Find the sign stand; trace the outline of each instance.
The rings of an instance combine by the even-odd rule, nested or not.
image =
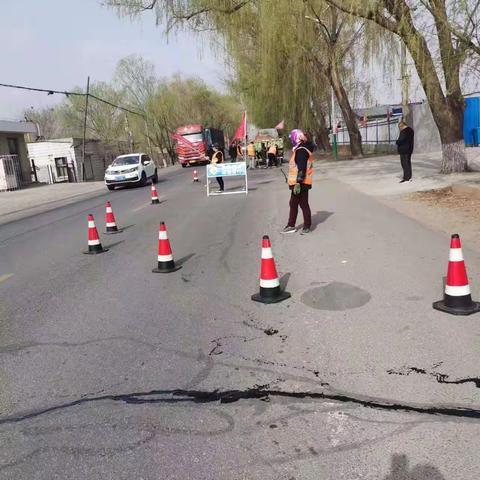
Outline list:
[[[210,196],[227,195],[231,194],[244,193],[248,196],[248,180],[246,162],[237,162],[233,163],[208,164],[206,168],[207,190],[207,197]],[[245,186],[242,190],[238,190],[210,193],[210,179],[219,177],[245,177]]]

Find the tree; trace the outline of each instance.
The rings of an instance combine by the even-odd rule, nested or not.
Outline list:
[[[42,139],[51,139],[63,137],[65,133],[59,118],[59,107],[36,109],[32,107],[24,111],[24,117],[26,121],[30,121],[38,124],[40,129],[40,133],[39,137]]]
[[[464,101],[461,88],[460,74],[461,68],[470,50],[474,50],[473,42],[459,41],[458,28],[459,11],[465,12],[465,5],[473,5],[471,1],[424,0],[412,2],[405,0],[325,0],[331,5],[346,13],[371,21],[398,36],[405,44],[413,60],[441,138],[442,146],[442,166],[440,170],[444,173],[467,171],[467,161],[463,139],[463,121]],[[461,31],[468,31],[468,23],[466,19]],[[429,28],[429,20],[433,21],[434,29]]]

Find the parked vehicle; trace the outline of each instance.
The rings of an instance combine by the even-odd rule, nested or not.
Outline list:
[[[158,179],[157,168],[155,164],[146,153],[133,153],[116,157],[112,163],[107,169],[105,173],[105,184],[109,190],[114,190],[115,186],[134,184],[145,186],[150,179],[153,183],[157,183]]]
[[[224,154],[225,145],[224,134],[222,130],[211,128],[205,128],[201,125],[197,124],[181,126],[177,128],[176,133],[186,139],[191,145],[177,141],[176,148],[179,161],[184,168],[190,165],[208,164],[210,160],[212,151],[212,145],[215,143],[219,144],[221,150]]]

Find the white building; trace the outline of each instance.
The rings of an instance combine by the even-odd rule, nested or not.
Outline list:
[[[87,140],[85,146],[85,159],[83,163],[83,140],[76,138],[63,138],[36,142],[27,144],[29,158],[37,173],[38,182],[50,183],[65,182],[73,183],[87,181],[103,181],[105,171],[117,155],[128,153],[128,146],[126,142],[117,142],[113,144],[105,144],[97,140]]]

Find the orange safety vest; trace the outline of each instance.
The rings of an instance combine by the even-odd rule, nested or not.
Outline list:
[[[254,145],[250,144],[247,146],[247,150],[248,156],[255,156],[255,149]]]
[[[273,154],[276,155],[277,153],[277,149],[275,145],[271,145],[273,146],[270,146],[268,152],[269,154]]]
[[[290,186],[294,186],[297,182],[298,172],[298,168],[295,161],[296,152],[301,148],[305,149],[309,155],[307,162],[306,176],[303,182],[304,185],[312,185],[313,181],[313,154],[305,147],[299,147],[298,149],[294,150],[289,162],[288,183]]]
[[[212,156],[211,164],[223,163],[223,155],[221,151],[216,151]]]

